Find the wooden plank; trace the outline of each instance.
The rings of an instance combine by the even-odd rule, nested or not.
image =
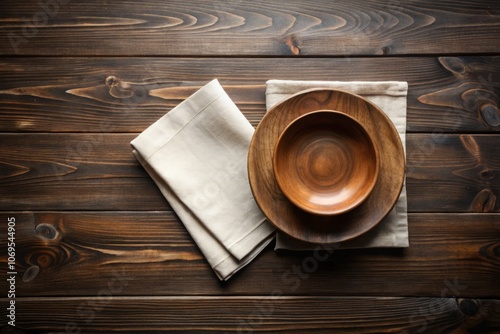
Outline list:
[[[129,142],[138,134],[0,134],[0,210],[170,210],[169,205],[148,175],[133,156]],[[500,191],[500,135],[459,135],[411,134],[407,136],[407,181],[409,212],[500,212],[500,202],[496,199]]]
[[[33,58],[0,58],[0,132],[24,131],[37,132],[140,132],[213,78],[219,78],[225,89],[254,127],[265,113],[265,83],[267,79],[368,81],[387,80],[400,80],[409,82],[408,111],[407,127],[410,132],[500,132],[500,113],[499,109],[500,89],[500,57],[380,58],[317,58],[313,59],[241,58],[74,58]]]
[[[280,289],[284,295],[359,296],[410,296],[476,298],[500,298],[500,258],[498,254],[500,235],[500,214],[409,214],[410,247],[405,249],[376,249],[332,251],[325,246],[314,252],[274,252],[271,245],[251,263],[227,282],[220,283],[184,228],[173,212],[1,212],[0,221],[5,223],[10,216],[16,219],[16,266],[17,271],[16,296],[92,296],[120,281],[124,288],[115,291],[116,296],[166,295],[193,296],[270,295],[274,289]],[[0,257],[0,264],[6,269],[6,257]],[[0,240],[6,240],[4,229]],[[2,254],[7,253],[3,245]]]
[[[228,331],[242,333],[283,331],[287,333],[320,332],[351,333],[445,333],[459,333],[472,332],[491,333],[499,331],[500,300],[467,300],[459,302],[449,298],[356,298],[348,297],[336,298],[319,296],[313,297],[237,297],[233,298],[203,297],[180,298],[172,297],[116,297],[100,296],[92,298],[20,298],[16,300],[16,325],[19,330],[40,330],[44,332],[86,333],[107,332],[127,333],[140,332],[196,332],[219,333]],[[5,323],[6,316],[2,316],[2,322]],[[471,305],[475,305],[474,309],[467,308]]]
[[[129,142],[136,136],[132,135],[110,135],[98,133],[86,135],[62,134],[53,135],[35,134],[28,135],[14,134],[1,136],[0,143],[0,185],[0,208],[18,208],[48,210],[64,207],[68,210],[122,210],[134,207],[138,209],[170,209],[168,204],[148,175],[134,157]]]
[[[459,208],[464,211],[477,212],[500,212],[500,201],[497,201],[497,197],[500,193],[500,135],[470,135],[466,134],[445,136],[437,134],[433,135],[415,134],[408,136],[407,147],[407,184],[409,211],[416,212],[430,211],[445,212],[452,212]]]
[[[287,1],[286,6],[269,0],[241,1],[193,1],[189,2],[150,0],[137,3],[122,1],[108,5],[99,0],[81,2],[64,0],[30,1],[21,2],[9,0],[4,2],[1,15],[0,54],[5,55],[155,55],[163,56],[170,55],[266,55],[298,56],[328,55],[379,55],[485,53],[499,52],[500,38],[500,8],[496,0],[438,2],[430,0],[420,1],[358,1],[354,3],[348,0],[304,2],[299,0]]]
[[[91,298],[20,298],[16,300],[16,326],[20,330],[41,330],[45,332],[86,333],[132,333],[137,332],[146,333],[172,331],[176,333],[183,332],[199,332],[218,333],[230,331],[241,333],[265,332],[270,333],[282,332],[291,333],[331,332],[340,333],[476,333],[497,333],[500,328],[500,300],[467,299],[458,301],[451,298],[366,298],[313,296],[309,297],[278,297],[269,295],[261,297],[236,297],[232,298],[204,297],[179,298],[175,297],[124,297],[98,296]],[[1,322],[6,322],[4,315]]]

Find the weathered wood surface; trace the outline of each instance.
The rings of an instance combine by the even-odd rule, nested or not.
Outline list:
[[[0,134],[0,210],[170,210],[169,205],[150,178],[133,156],[129,143],[137,134],[5,134]],[[500,202],[497,198],[500,193],[500,135],[408,134],[407,139],[407,183],[409,212],[500,212]]]
[[[454,212],[458,211],[477,212],[500,212],[500,200],[496,199],[500,192],[500,135],[475,135],[463,134],[459,135],[421,134],[407,135],[407,184],[409,211]]]
[[[284,3],[264,0],[246,1],[175,1],[147,0],[135,6],[125,1],[115,1],[108,4],[98,0],[86,1],[66,0],[22,1],[4,0],[1,14],[0,55],[43,55],[193,55],[264,55],[296,56],[327,55],[380,55],[477,53],[500,52],[500,6],[497,0],[436,2],[432,0],[418,1],[353,1],[345,0],[332,2],[327,0],[310,2],[295,0]]]
[[[452,298],[359,298],[314,296],[316,297],[274,297],[270,295],[259,297],[237,297],[233,298],[203,297],[180,298],[174,297],[119,297],[95,296],[91,298],[20,298],[18,302],[20,319],[17,323],[19,331],[11,331],[5,327],[3,333],[29,333],[20,329],[34,329],[53,332],[78,333],[114,332],[127,333],[157,331],[219,333],[236,332],[240,333],[269,332],[301,333],[308,332],[363,333],[491,333],[500,331],[500,300],[456,300]]]
[[[406,249],[375,249],[334,251],[330,256],[331,251],[325,247],[315,252],[274,252],[271,246],[253,262],[228,282],[220,283],[184,228],[172,212],[3,212],[0,217],[4,221],[11,216],[16,218],[16,237],[18,266],[17,297],[40,296],[93,296],[118,280],[127,286],[114,292],[113,296],[194,296],[201,295],[208,296],[269,295],[276,288],[285,295],[346,296],[403,296],[479,298],[500,298],[500,258],[497,253],[500,246],[500,214],[409,214],[410,247]],[[6,258],[2,257],[0,264],[6,268]],[[3,241],[6,232],[2,231]]]
[[[407,81],[409,85],[407,128],[411,132],[500,132],[500,57],[363,58],[323,58],[301,59],[257,58],[78,58],[73,57],[37,58],[20,57],[0,59],[0,132],[140,132],[213,78],[218,78],[230,96],[253,125],[257,125],[265,112],[265,83],[267,79],[320,80],[368,81],[385,80]]]
[[[498,198],[500,191],[500,3],[495,0],[433,1],[366,0],[312,1],[159,1],[5,0],[0,13],[0,225],[5,226],[8,217],[16,217],[17,328],[6,327],[6,270],[0,271],[0,333],[133,332],[195,331],[286,332],[500,333],[500,206]],[[407,129],[407,182],[409,211],[410,247],[406,249],[375,249],[311,252],[274,252],[271,246],[228,282],[220,283],[162,195],[131,153],[129,140],[213,78],[217,78],[254,127],[265,114],[265,81],[269,79],[336,80],[400,80],[409,82]],[[0,228],[0,267],[7,268],[6,228]],[[272,300],[273,291],[284,295]]]

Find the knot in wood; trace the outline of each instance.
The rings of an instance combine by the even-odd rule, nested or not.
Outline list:
[[[28,267],[24,274],[22,278],[23,282],[29,282],[33,280],[38,274],[40,270],[40,267],[36,265],[35,265]]]
[[[106,84],[108,87],[112,87],[117,85],[119,84],[119,80],[114,76],[108,76],[106,79]]]
[[[477,314],[479,310],[479,306],[476,300],[470,299],[463,299],[459,301],[459,305],[460,309],[465,315],[469,316],[473,316]]]
[[[486,212],[493,212],[495,208],[496,204],[496,196],[491,190],[487,189],[483,189],[476,195],[472,203],[472,211],[477,213]]]
[[[466,73],[467,69],[462,59],[455,57],[441,57],[440,56],[439,61],[443,67],[444,67],[452,73],[461,75],[465,73]]]
[[[484,170],[480,172],[480,176],[485,180],[490,180],[494,178],[495,176],[495,171],[493,170],[488,169],[484,169]]]
[[[119,99],[128,99],[132,98],[134,100],[130,103],[136,103],[143,100],[147,97],[147,91],[143,87],[135,85],[132,83],[121,80],[113,76],[109,76],[106,80],[106,84],[109,88],[109,94],[113,97]]]
[[[298,46],[298,43],[294,35],[289,35],[285,40],[285,44],[291,53],[291,54],[295,55],[299,55],[301,50],[300,49]]]
[[[59,234],[57,230],[51,225],[42,223],[42,224],[37,225],[35,229],[35,233],[40,239],[47,240],[55,240],[58,236]]]
[[[487,104],[482,105],[480,109],[481,116],[484,121],[489,125],[495,127],[499,126],[500,124],[500,113],[498,109],[494,104],[490,103],[485,103]]]

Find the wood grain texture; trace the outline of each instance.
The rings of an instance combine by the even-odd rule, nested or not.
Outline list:
[[[134,157],[129,143],[137,134],[0,134],[0,210],[169,210],[170,207],[151,179]],[[497,198],[500,193],[500,158],[499,135],[461,135],[409,134],[407,138],[407,184],[409,212],[500,212],[500,202]]]
[[[460,53],[486,53],[499,52],[500,38],[500,8],[496,0],[468,1],[373,1],[367,0],[354,2],[347,0],[333,2],[325,0],[308,3],[298,0],[288,1],[286,5],[267,0],[246,1],[189,1],[170,1],[150,0],[135,4],[124,1],[116,1],[111,4],[96,0],[82,2],[65,0],[16,2],[4,0],[4,9],[1,14],[0,55],[41,55],[154,55],[165,56],[196,55],[278,55],[282,56],[345,55],[453,54]]]
[[[88,333],[219,332],[452,333],[500,333],[500,150],[500,3],[496,0],[407,0],[314,1],[230,0],[202,1],[4,0],[0,12],[0,227],[0,268],[7,268],[6,224],[8,216],[16,218],[16,328],[6,325],[6,270],[0,271],[0,333]],[[140,132],[213,78],[217,78],[254,127],[265,114],[265,82],[269,79],[320,80],[397,80],[409,82],[407,136],[410,247],[405,249],[373,249],[333,251],[327,247],[311,252],[274,252],[270,246],[228,282],[219,282],[194,242],[145,171],[133,157],[129,142]]]
[[[496,199],[500,192],[500,136],[476,135],[462,134],[457,136],[453,135],[433,135],[415,134],[408,137],[407,146],[407,190],[409,210],[413,212],[433,210],[443,212],[453,212],[458,207],[467,208],[471,212],[500,212],[500,201]]]
[[[500,214],[409,214],[410,247],[406,249],[374,249],[333,251],[326,247],[313,252],[274,252],[271,245],[248,266],[227,282],[220,283],[181,223],[172,212],[1,212],[0,221],[7,221],[7,217],[16,217],[17,279],[16,297],[53,296],[95,296],[102,290],[113,289],[113,296],[200,296],[270,295],[277,288],[285,295],[344,296],[410,296],[476,298],[500,298],[500,287],[497,283],[500,276]],[[7,259],[1,256],[0,264],[5,268]],[[6,254],[4,243],[0,251]],[[5,240],[5,229],[0,236]],[[113,287],[121,282],[121,288]]]
[[[69,134],[45,135],[41,134],[21,135],[17,134],[7,135],[0,140],[0,182],[2,186],[0,192],[0,206],[5,209],[11,207],[48,210],[63,206],[68,210],[126,210],[134,207],[138,209],[170,209],[168,204],[148,175],[134,157],[129,143],[136,136],[132,135],[111,135],[96,133],[87,135]]]
[[[333,215],[346,212],[353,209],[359,205],[371,194],[379,175],[379,149],[362,124],[346,114],[329,110],[323,110],[304,115],[287,126],[277,143],[273,155],[274,176],[283,194],[297,206],[314,214],[325,215]],[[401,157],[400,161],[401,175],[404,175],[404,159],[403,148],[401,145]],[[390,158],[396,158],[395,154]],[[392,138],[397,139],[397,135]]]
[[[463,307],[465,303],[448,298],[356,298],[306,297],[240,297],[223,299],[215,297],[196,297],[186,298],[166,297],[146,298],[142,297],[106,298],[20,298],[17,302],[20,310],[17,322],[17,331],[4,328],[3,333],[24,333],[23,330],[37,329],[37,333],[55,332],[78,333],[116,332],[121,333],[183,332],[224,333],[228,331],[241,333],[270,332],[302,333],[307,332],[366,333],[492,333],[500,330],[500,300],[465,300],[478,305],[476,313],[471,315],[464,312]]]
[[[500,57],[380,58],[343,58],[287,59],[265,58],[78,58],[71,57],[53,58],[16,58],[0,58],[0,132],[140,132],[213,78],[218,78],[225,89],[251,123],[256,126],[265,113],[265,83],[268,79],[370,81],[383,80],[400,80],[409,82],[407,129],[411,132],[500,132],[499,100],[500,96]]]

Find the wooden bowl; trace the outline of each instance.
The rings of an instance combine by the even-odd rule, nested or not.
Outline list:
[[[379,159],[377,150],[365,127],[349,115],[337,111],[327,110],[320,110],[311,112],[297,118],[289,124],[281,134],[275,146],[273,161],[273,169],[277,183],[282,192],[294,205],[307,212],[318,215],[335,215],[349,211],[361,204],[371,192],[375,185],[379,171]]]

